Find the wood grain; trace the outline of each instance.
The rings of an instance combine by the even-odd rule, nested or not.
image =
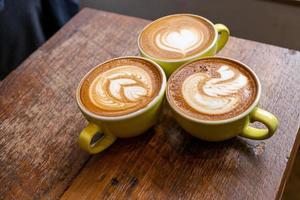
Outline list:
[[[294,158],[299,139],[297,133],[300,124],[299,105],[300,82],[298,78],[300,71],[300,53],[290,50],[232,37],[226,47],[220,54],[241,60],[253,68],[260,78],[263,86],[261,106],[277,115],[281,123],[278,131],[271,139],[263,141],[254,141],[238,138],[219,143],[209,143],[192,138],[175,123],[166,105],[159,123],[142,136],[130,139],[119,140],[110,148],[98,155],[91,157],[78,148],[77,139],[79,131],[87,124],[75,104],[75,90],[81,77],[96,64],[110,58],[125,55],[137,55],[136,39],[139,32],[149,21],[85,8],[61,30],[23,63],[20,67],[0,83],[0,199],[58,199],[63,194],[62,199],[246,199],[272,199],[279,198]]]
[[[108,13],[85,9],[81,12],[32,55],[4,80],[0,84],[0,199],[55,199],[59,198],[90,156],[79,149],[77,142],[77,138],[81,129],[85,126],[86,122],[77,108],[75,101],[75,90],[78,83],[85,73],[98,63],[113,57],[123,55],[131,55],[137,52],[135,45],[138,28],[142,27],[144,23],[128,18],[119,18],[115,15]],[[128,27],[120,28],[123,23],[127,23]],[[131,37],[126,39],[126,34],[130,33]],[[97,21],[97,23],[88,23],[91,21]]]

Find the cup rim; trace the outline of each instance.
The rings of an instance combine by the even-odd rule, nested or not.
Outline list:
[[[261,94],[261,84],[259,79],[255,72],[247,65],[240,61],[228,57],[218,56],[208,56],[210,57],[201,58],[187,63],[181,66],[173,72],[169,79],[168,80],[168,85],[166,91],[166,98],[170,106],[175,112],[183,117],[192,121],[204,124],[216,125],[217,124],[224,124],[236,121],[248,115],[258,104]],[[182,68],[191,63],[196,62],[200,60],[204,60],[207,59],[222,59],[239,64],[246,68],[251,74],[254,78],[257,85],[257,93],[255,98],[251,105],[243,112],[238,115],[228,119],[218,120],[212,121],[214,120],[208,120],[198,119],[194,117],[188,115],[179,110],[176,106],[172,104],[170,99],[169,98],[169,82],[177,71],[178,71]]]
[[[206,53],[213,48],[214,44],[215,45],[218,38],[218,34],[216,30],[215,25],[211,21],[204,17],[198,15],[187,13],[181,13],[177,14],[173,14],[162,17],[155,20],[146,25],[139,33],[137,41],[138,47],[141,53],[149,58],[158,62],[174,63],[179,62],[184,62],[197,58],[202,55]],[[140,41],[141,34],[151,25],[159,20],[170,17],[174,17],[172,16],[190,16],[194,17],[199,18],[205,21],[212,26],[213,29],[215,33],[215,35],[214,39],[208,47],[202,51],[192,56],[180,59],[175,59],[169,60],[156,58],[148,54],[141,48]]]
[[[111,59],[110,59],[100,63],[95,66],[90,70],[86,73],[79,83],[76,90],[76,101],[79,108],[83,113],[94,119],[100,120],[103,121],[114,121],[127,119],[135,117],[145,112],[151,108],[155,104],[156,104],[165,93],[166,87],[166,76],[163,70],[158,64],[151,60],[147,58],[145,58],[138,56],[123,56]],[[159,71],[162,78],[162,82],[159,93],[144,107],[134,112],[119,116],[102,116],[94,113],[90,111],[85,107],[81,101],[80,94],[80,90],[83,83],[87,76],[93,71],[97,68],[104,64],[115,60],[122,59],[126,59],[129,58],[140,59],[145,60],[153,64]]]

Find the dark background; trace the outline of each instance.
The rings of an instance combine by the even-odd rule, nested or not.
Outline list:
[[[81,0],[81,7],[90,7],[103,10],[110,11],[132,16],[153,20],[162,16],[174,13],[191,13],[200,15],[209,19],[214,23],[222,23],[228,26],[231,31],[231,35],[243,38],[262,42],[293,49],[300,50],[300,1],[276,1],[254,0]]]

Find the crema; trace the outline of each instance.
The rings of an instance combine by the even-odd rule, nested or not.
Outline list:
[[[169,15],[171,16],[164,17],[154,21],[148,26],[143,31],[140,36],[139,41],[140,46],[143,51],[150,56],[158,59],[169,60],[174,60],[188,58],[200,53],[204,50],[208,48],[213,41],[215,37],[215,33],[214,28],[211,24],[204,19],[191,15]]]
[[[87,75],[83,82],[80,92],[81,101],[87,109],[96,114],[104,116],[116,116],[125,115],[136,111],[146,106],[151,102],[154,97],[158,95],[162,81],[161,75],[158,69],[151,63],[143,59],[131,58],[121,58],[119,59],[109,61],[97,67]]]
[[[256,97],[257,89],[257,85],[251,73],[244,67],[238,63],[220,58],[208,58],[192,62],[184,66],[177,71],[170,77],[168,89],[168,98],[180,111],[192,117],[205,120],[221,120],[231,118],[240,114],[246,110],[252,103]]]

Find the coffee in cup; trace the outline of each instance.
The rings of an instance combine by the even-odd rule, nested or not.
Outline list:
[[[200,61],[189,64],[177,71],[169,82],[169,91],[170,103],[172,104],[189,116],[194,117],[198,119],[214,121],[232,118],[244,112],[254,101],[257,94],[257,86],[255,80],[249,71],[238,64],[230,61],[218,58],[213,59],[204,59]]]
[[[147,106],[158,94],[160,90],[163,81],[159,69],[153,67],[153,63],[139,58],[127,58],[123,59],[116,59],[105,63],[91,71],[82,83],[80,91],[80,99],[85,108],[98,115],[105,116],[110,116],[112,117],[125,115],[136,111]]]

